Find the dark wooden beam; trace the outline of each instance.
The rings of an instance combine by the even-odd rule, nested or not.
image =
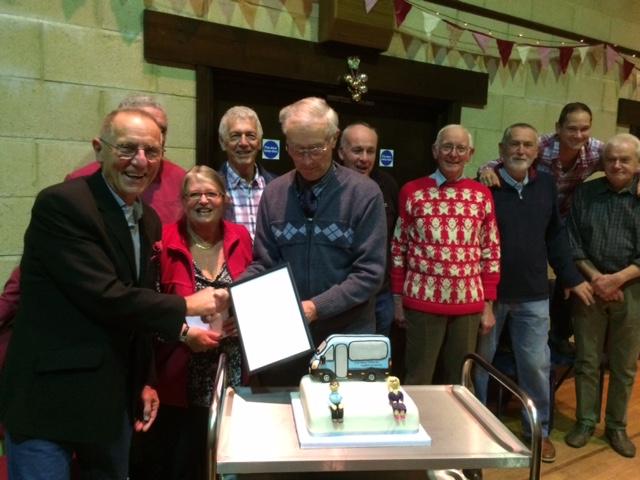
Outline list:
[[[195,19],[146,10],[144,14],[144,57],[149,62],[194,69],[198,66],[207,66],[215,69],[263,75],[266,80],[278,79],[311,82],[328,85],[340,85],[343,74],[347,72],[346,58],[351,55],[361,55],[360,71],[369,76],[368,86],[370,90],[402,97],[456,101],[463,105],[483,107],[487,102],[488,80],[487,74],[374,54],[370,51],[344,45],[321,44],[222,25]]]
[[[640,126],[640,102],[632,100],[626,99],[618,99],[618,104],[617,123],[621,125],[627,125],[636,127]]]
[[[458,0],[428,0],[429,3],[435,4],[455,9],[482,17],[529,29],[575,41],[578,43],[582,40],[586,45],[593,44],[608,44],[610,42],[570,31],[543,24],[471,4]],[[614,45],[619,53],[634,56],[640,56],[640,51],[618,45]]]

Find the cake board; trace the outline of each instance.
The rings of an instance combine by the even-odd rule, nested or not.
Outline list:
[[[306,429],[304,414],[302,404],[300,400],[299,392],[290,392],[292,409],[300,448],[304,449],[311,448],[362,447],[427,446],[431,445],[431,438],[421,425],[417,433],[387,434],[344,434],[333,436],[314,436]]]

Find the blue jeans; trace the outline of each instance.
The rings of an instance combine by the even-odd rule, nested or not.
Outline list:
[[[496,319],[496,326],[487,334],[478,337],[477,353],[491,363],[497,348],[501,333],[506,323],[507,316],[510,316],[508,325],[516,366],[518,384],[521,388],[533,401],[538,411],[544,437],[549,436],[550,400],[550,351],[548,345],[549,315],[549,304],[548,300],[506,304],[498,302],[494,304],[494,312]],[[476,396],[485,404],[487,395],[488,375],[483,369],[477,368],[475,375]],[[531,429],[526,415],[523,410],[523,431],[525,436],[531,436]]]
[[[71,475],[71,460],[75,452],[80,479],[103,480],[124,480],[128,478],[128,467],[130,443],[132,428],[126,417],[121,436],[112,442],[101,444],[84,444],[72,442],[57,442],[43,439],[24,437],[6,432],[6,446],[8,461],[9,479],[14,480],[69,480]]]
[[[376,297],[375,311],[376,321],[376,333],[389,337],[394,315],[394,305],[393,296],[388,288],[387,290],[379,292]]]

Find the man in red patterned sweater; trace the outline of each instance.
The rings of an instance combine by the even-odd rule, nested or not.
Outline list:
[[[396,321],[407,326],[406,384],[432,384],[437,358],[442,355],[442,371],[437,379],[446,384],[459,384],[464,355],[475,350],[478,331],[488,332],[495,323],[492,306],[500,276],[500,244],[492,196],[488,188],[475,181],[464,178],[463,170],[474,152],[471,134],[460,125],[449,125],[441,129],[432,148],[439,167],[432,175],[408,182],[401,188],[398,205],[399,215],[392,241],[391,252],[392,258],[391,279],[394,296]]]

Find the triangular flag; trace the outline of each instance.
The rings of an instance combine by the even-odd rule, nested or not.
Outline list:
[[[439,16],[433,15],[422,11],[423,17],[423,24],[425,32],[429,38],[432,32],[437,26],[440,23],[441,19]]]
[[[619,54],[612,46],[607,44],[605,48],[606,56],[606,65],[607,71],[609,71],[620,55]]]
[[[483,34],[479,32],[475,32],[471,31],[472,35],[478,45],[484,54],[485,52],[486,54],[486,49],[488,44],[492,39],[492,37]]]
[[[560,47],[559,50],[560,50],[559,59],[560,65],[560,69],[563,74],[567,72],[566,71],[572,56],[574,48],[572,47]]]
[[[447,22],[446,25],[449,32],[449,48],[455,49],[458,42],[460,38],[464,31],[455,25]]]
[[[364,0],[365,8],[366,13],[369,14],[370,12],[374,7],[378,1],[379,0]]]
[[[544,70],[548,68],[549,64],[549,57],[551,50],[551,48],[547,47],[538,47],[538,51],[541,64],[541,69]]]
[[[506,66],[512,51],[514,44],[514,42],[498,39],[496,39],[497,45],[502,63],[503,66]]]
[[[580,62],[583,63],[590,49],[590,47],[589,46],[585,46],[583,47],[578,47],[574,50],[577,50],[579,54],[580,58]]]
[[[628,79],[631,73],[634,68],[634,64],[625,59],[624,58],[622,69],[623,77],[622,79],[623,83]]]
[[[519,56],[521,60],[522,64],[526,63],[529,53],[531,49],[531,46],[527,45],[516,45],[516,49]]]
[[[413,6],[404,0],[394,0],[394,8],[396,23],[398,27],[403,23],[407,15]]]

